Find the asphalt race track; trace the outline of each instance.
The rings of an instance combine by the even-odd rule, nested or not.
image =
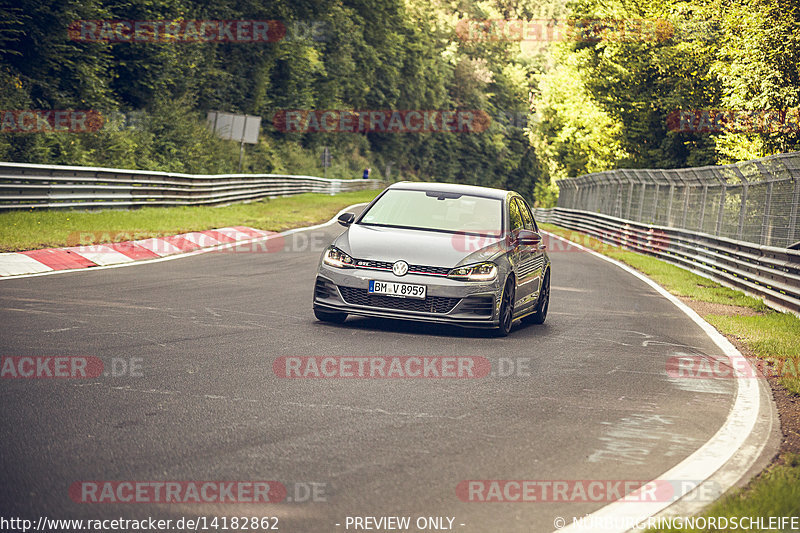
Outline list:
[[[141,365],[138,375],[100,376],[94,379],[0,379],[3,482],[0,486],[3,516],[66,518],[179,518],[183,516],[276,516],[282,532],[345,531],[346,516],[455,517],[453,529],[466,532],[552,531],[554,517],[579,517],[607,505],[601,501],[486,503],[460,501],[455,489],[461,480],[652,480],[672,468],[712,437],[728,415],[736,388],[734,380],[707,381],[670,377],[665,370],[669,358],[682,354],[720,356],[720,349],[680,310],[640,280],[606,261],[577,250],[551,251],[553,288],[550,313],[546,325],[518,327],[505,339],[478,330],[350,317],[344,325],[327,325],[314,320],[310,297],[321,246],[292,245],[277,253],[209,253],[170,261],[0,281],[0,354],[7,356],[89,356]],[[74,503],[69,496],[70,485],[83,480],[277,480],[289,489],[290,499],[314,482],[325,493],[314,501],[262,504]],[[471,379],[285,379],[273,374],[273,362],[280,356],[483,356],[510,375]],[[308,242],[319,243],[343,229],[334,224],[310,232]]]

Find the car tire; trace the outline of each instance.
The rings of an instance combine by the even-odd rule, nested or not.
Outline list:
[[[317,319],[324,322],[341,324],[345,321],[347,317],[347,313],[335,312],[330,312],[322,311],[314,307],[314,314]]]
[[[528,316],[528,321],[533,324],[540,324],[544,323],[546,318],[549,307],[550,291],[550,271],[548,269],[545,275],[539,297],[536,304],[536,312]]]
[[[499,311],[499,320],[498,327],[495,331],[496,336],[500,337],[504,337],[508,335],[512,329],[515,298],[515,283],[513,278],[509,278],[505,284],[501,298],[501,305]]]

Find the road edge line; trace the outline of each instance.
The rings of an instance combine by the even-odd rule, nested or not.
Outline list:
[[[745,377],[757,375],[747,360],[729,340],[692,309],[646,275],[621,262],[555,234],[542,230],[546,234],[613,264],[644,282],[677,307],[702,329],[729,359],[737,374],[737,384],[736,395],[725,422],[712,437],[685,459],[644,486],[628,496],[629,500],[619,500],[581,518],[582,522],[574,522],[556,530],[561,533],[594,532],[599,531],[625,533],[684,499],[728,464],[736,455],[751,435],[758,421],[761,405],[763,380]],[[660,502],[637,501],[655,480],[686,481],[680,485],[680,492],[672,501]],[[734,482],[723,488],[721,494],[735,486],[762,454],[770,436],[768,433],[757,446],[758,451],[744,467],[739,466],[741,473]]]

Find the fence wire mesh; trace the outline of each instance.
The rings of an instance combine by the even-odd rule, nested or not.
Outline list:
[[[800,219],[797,214],[800,201],[800,151],[730,165],[670,170],[616,170],[591,174],[557,181],[560,191],[558,207],[596,212],[641,223],[685,229],[757,244],[784,248],[800,246]]]

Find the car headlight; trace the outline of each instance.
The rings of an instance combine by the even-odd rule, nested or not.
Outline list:
[[[350,256],[339,249],[332,246],[325,251],[323,258],[323,262],[324,264],[338,268],[354,268],[353,260]]]
[[[452,279],[471,281],[490,281],[496,278],[498,270],[496,264],[489,262],[455,268],[448,273],[448,277]]]

